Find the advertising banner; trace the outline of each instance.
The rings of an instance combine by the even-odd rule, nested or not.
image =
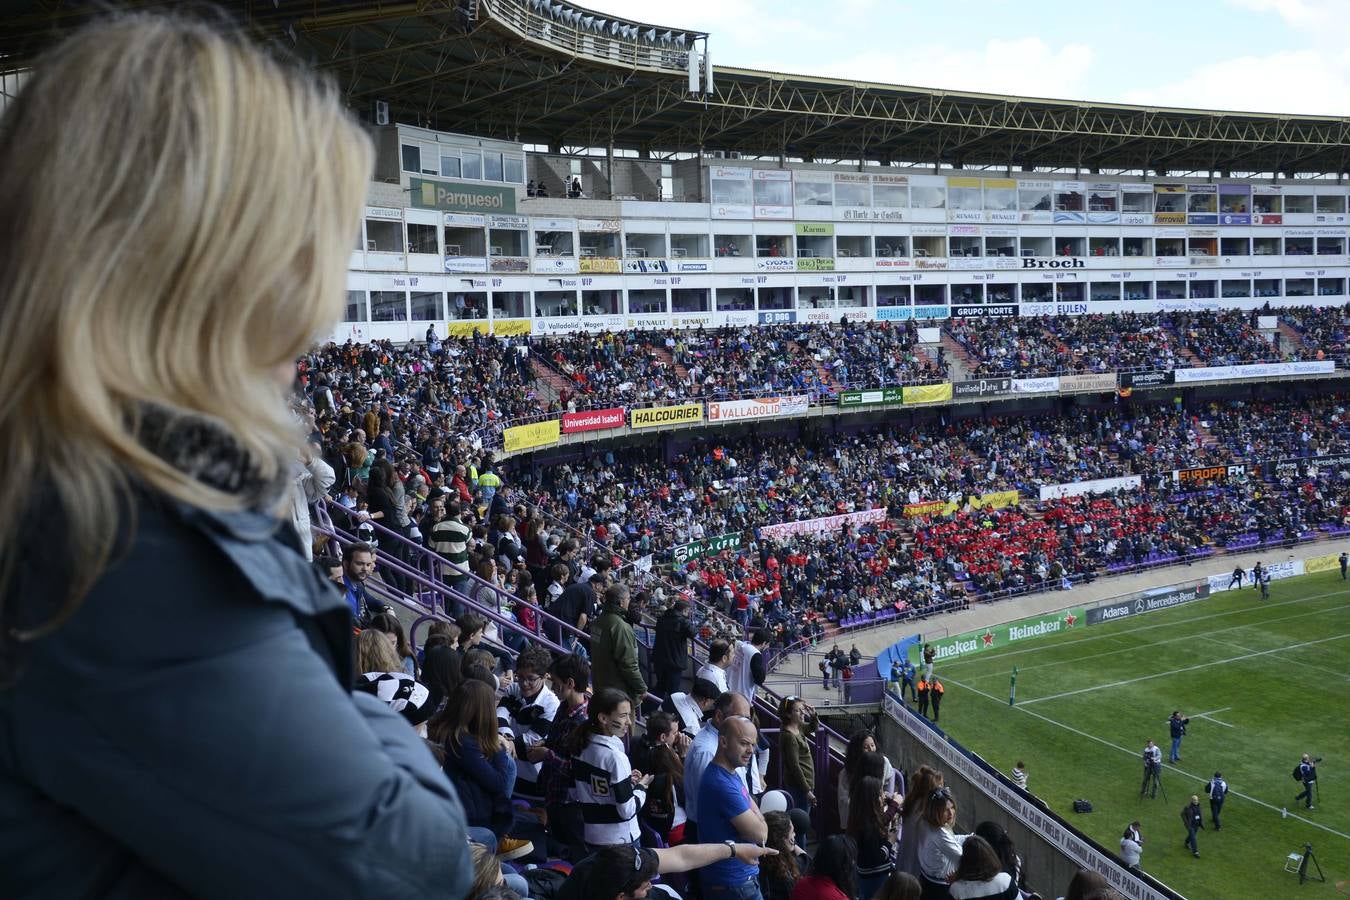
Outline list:
[[[630,411],[630,426],[635,429],[674,424],[690,424],[703,421],[703,404],[692,403],[670,406],[635,409]]]
[[[673,548],[672,553],[672,560],[677,565],[681,565],[691,560],[716,555],[725,549],[738,549],[741,543],[741,534],[737,532],[720,535]]]
[[[882,404],[889,405],[897,405],[903,402],[902,388],[886,388],[882,389],[843,391],[839,397],[839,406],[874,405]]]
[[[1149,612],[1173,607],[1208,597],[1211,592],[1208,582],[1202,582],[1195,585],[1186,587],[1164,587],[1145,592],[1137,598],[1088,609],[1086,613],[1086,623],[1090,625],[1099,624]]]
[[[1038,498],[1042,501],[1070,497],[1109,493],[1120,490],[1139,490],[1142,486],[1142,476],[1134,475],[1122,477],[1099,479],[1049,485],[1040,485]]]
[[[616,428],[626,426],[627,420],[625,408],[618,407],[563,414],[561,421],[561,432],[566,434]]]
[[[1322,572],[1339,570],[1339,558],[1337,554],[1326,554],[1309,558],[1304,563],[1304,574],[1316,574]]]
[[[495,319],[491,325],[491,330],[494,335],[509,336],[527,335],[531,333],[531,321],[527,319]]]
[[[1012,389],[1014,393],[1023,394],[1056,393],[1059,389],[1060,379],[1055,376],[1012,380]]]
[[[953,306],[951,312],[952,318],[999,318],[1014,317],[1018,315],[1018,306],[1014,304],[1001,304],[997,305],[963,305]]]
[[[476,333],[488,333],[489,327],[486,321],[472,321],[456,320],[446,324],[446,335],[452,337],[469,337]]]
[[[776,311],[762,311],[758,313],[758,323],[762,325],[767,324],[790,324],[795,322],[795,311],[789,310],[780,310]]]
[[[796,269],[799,271],[819,271],[829,272],[835,270],[835,259],[828,257],[800,257],[796,259]]]
[[[795,234],[799,236],[830,236],[834,234],[834,225],[831,223],[806,223],[800,222],[795,224]]]
[[[1082,623],[1085,617],[1084,607],[1075,607],[1070,609],[1022,619],[985,629],[977,630],[930,642],[936,652],[935,663],[953,660],[972,653],[1002,648],[1007,645],[1028,639],[1065,632]],[[922,663],[922,644],[911,649],[911,659],[917,666]]]
[[[1169,385],[1174,384],[1173,371],[1158,371],[1156,372],[1132,373],[1120,373],[1119,378],[1119,384],[1121,388],[1127,388],[1138,387],[1145,388]]]
[[[580,273],[601,274],[618,274],[621,270],[621,262],[618,258],[602,257],[582,257],[579,261],[579,269]]]
[[[503,430],[503,443],[505,451],[510,452],[557,443],[560,438],[560,420],[553,419],[547,421],[512,427]]]
[[[927,501],[918,503],[906,504],[903,508],[903,515],[908,518],[930,515],[949,515],[955,512],[958,507],[955,502],[947,501]]]
[[[1059,376],[1059,391],[1064,392],[1114,391],[1117,383],[1117,375],[1113,372],[1082,375]]]
[[[444,271],[448,273],[482,273],[488,271],[488,263],[487,258],[449,256],[444,258]]]
[[[974,509],[1000,509],[1015,505],[1020,501],[1020,493],[1017,489],[1004,491],[987,493],[979,496],[971,496],[967,498],[968,505]]]
[[[1350,454],[1340,454],[1336,455],[1323,455],[1308,457],[1289,457],[1262,463],[1263,472],[1268,476],[1279,478],[1291,478],[1300,477],[1303,473],[1328,468],[1343,468],[1350,467]]]
[[[1304,361],[1179,369],[1174,372],[1175,383],[1188,383],[1236,379],[1250,379],[1307,375],[1332,374],[1335,370],[1335,363],[1332,359],[1319,361]]]
[[[1172,471],[1172,479],[1174,483],[1197,487],[1216,482],[1225,482],[1245,474],[1247,468],[1243,465],[1217,465],[1186,468]]]
[[[953,383],[952,388],[953,397],[958,399],[967,398],[1003,396],[1012,393],[1012,380],[1008,378],[990,378]]]
[[[903,391],[903,401],[905,405],[947,402],[952,399],[953,391],[951,383],[942,383],[938,384],[904,386]]]
[[[846,525],[854,526],[885,521],[887,517],[887,510],[882,508],[799,521],[781,523],[762,527],[758,530],[761,538],[772,539],[782,539],[799,535],[810,535],[833,534]]]
[[[809,407],[809,397],[805,395],[794,395],[785,397],[763,398],[731,401],[709,402],[707,406],[707,422],[727,422],[771,418],[805,413]]]
[[[412,205],[418,208],[437,210],[443,212],[484,213],[516,213],[516,189],[458,182],[432,180],[416,177],[410,177],[410,193]]]
[[[1305,564],[1303,560],[1290,560],[1263,566],[1272,581],[1305,575]],[[1207,580],[1210,593],[1217,593],[1229,590],[1232,583],[1232,577],[1230,572],[1218,575],[1210,576]],[[1249,570],[1243,584],[1249,587],[1251,575]]]

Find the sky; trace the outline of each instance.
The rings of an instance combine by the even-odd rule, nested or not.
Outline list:
[[[900,0],[579,0],[579,6],[648,23],[708,32],[714,65],[956,90],[1147,105],[1350,117],[1350,0],[1085,0],[969,0],[919,3]]]

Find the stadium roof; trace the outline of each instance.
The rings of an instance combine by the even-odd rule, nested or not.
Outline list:
[[[711,95],[689,93],[686,55],[708,36],[697,32],[623,20],[559,0],[420,0],[400,3],[375,0],[237,0],[227,3],[252,29],[335,75],[354,108],[366,116],[377,100],[389,103],[392,121],[560,148],[607,147],[653,152],[736,151],[746,155],[869,160],[935,165],[1181,172],[1336,174],[1350,172],[1350,118],[1144,107],[939,90],[717,67]],[[22,66],[48,38],[86,16],[90,3],[31,0],[7,5],[19,10],[0,35],[0,62]],[[130,0],[139,8],[172,6],[151,0]]]

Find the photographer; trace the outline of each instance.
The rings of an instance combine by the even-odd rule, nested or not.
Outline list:
[[[1171,746],[1169,758],[1169,762],[1174,763],[1181,761],[1179,754],[1182,739],[1185,735],[1190,720],[1186,717],[1182,717],[1178,710],[1174,710],[1168,722],[1171,738]]]
[[[1295,797],[1295,803],[1306,798],[1306,809],[1310,810],[1314,809],[1313,800],[1314,788],[1317,780],[1316,763],[1321,761],[1321,757],[1313,758],[1305,752],[1302,756],[1300,764],[1293,771],[1293,777],[1302,782],[1304,790]]]
[[[1141,798],[1149,789],[1151,783],[1152,789],[1151,797],[1156,797],[1162,761],[1160,748],[1149,738],[1143,751],[1142,758],[1144,766],[1143,780],[1140,792]]]

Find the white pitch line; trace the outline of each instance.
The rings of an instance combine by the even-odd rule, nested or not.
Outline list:
[[[1315,645],[1350,637],[1350,633],[1344,633],[1335,636],[1269,650],[1253,652],[1237,656],[1132,678],[1106,684],[1073,690],[1027,700],[1019,705],[1026,705],[1078,695],[1192,671],[1218,665],[1270,655],[1301,647]]]
[[[1072,643],[1076,646],[1093,641],[1107,640],[1160,628],[1174,628],[1198,622],[1256,611],[1309,602],[1344,595],[1345,589],[1322,594],[1265,604],[1258,607],[1242,607],[1190,618],[1177,622],[1161,622],[1110,633],[1078,639]],[[982,655],[975,655],[943,664],[944,672],[968,662],[990,662],[1066,646],[1060,643],[1052,643],[1018,650]],[[997,674],[1004,675],[1011,674],[1011,669]],[[1314,614],[1325,613],[1324,609]],[[1002,626],[988,626],[992,628]]]
[[[1212,713],[1222,712],[1233,707],[1226,707],[1221,709],[1209,711],[1208,713],[1200,713],[1192,714],[1191,718],[1202,718],[1225,727],[1234,728],[1235,726],[1221,721],[1212,717]]]
[[[1295,659],[1282,659],[1280,663],[1297,665],[1324,673],[1343,680],[1350,680],[1350,674],[1345,673]],[[1247,650],[1251,649],[1230,641],[1220,641],[1206,635],[1201,637],[1212,642],[1223,644],[1242,650]]]
[[[1137,758],[1139,753],[1046,716],[1037,712],[1023,709],[1023,705],[1019,703],[1014,708],[1036,718],[1103,745]],[[1248,795],[1230,789],[1229,793],[1272,811],[1281,813],[1316,828],[1350,841],[1350,834],[1343,833],[1327,826]],[[947,681],[997,703],[1001,706],[1006,704],[1007,700],[984,692],[948,677]],[[1170,764],[1163,764],[1166,768],[1188,778],[1194,778],[1202,783],[1205,779],[1187,772]]]
[[[1141,646],[1136,644],[1124,648],[1023,667],[1019,667],[1019,674],[1044,668],[1071,664],[1118,654],[1138,651]],[[1188,634],[1158,641],[1146,646],[1153,647],[1193,640],[1197,635]],[[1288,616],[1281,618],[1281,622],[1291,621],[1305,617],[1325,615],[1326,610],[1313,610]],[[1198,635],[1209,640],[1211,635],[1253,627],[1253,624],[1241,624],[1211,631],[1208,635]],[[986,678],[1001,678],[1011,675],[1011,669],[985,675],[976,675],[975,680]],[[1219,613],[1211,617],[1226,615],[1231,613]],[[969,661],[978,661],[978,657],[970,657]],[[1250,649],[1232,644],[1239,649]]]

